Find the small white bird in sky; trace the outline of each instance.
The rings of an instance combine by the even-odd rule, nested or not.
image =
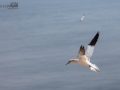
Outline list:
[[[85,15],[84,13],[80,20],[81,21],[83,21],[85,17]]]
[[[70,61],[67,61],[69,62],[65,65],[72,63],[82,65],[88,67],[93,71],[98,72],[100,72],[99,68],[94,64],[93,65],[90,61],[90,57],[91,57],[94,50],[94,47],[98,39],[99,35],[99,30],[97,33],[88,45],[86,50],[86,52],[84,47],[85,46],[81,45],[79,51],[78,52],[78,56],[77,54],[78,59],[70,59]]]

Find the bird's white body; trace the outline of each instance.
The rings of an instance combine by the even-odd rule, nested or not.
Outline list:
[[[90,67],[90,69],[96,72],[100,71],[98,67],[94,64],[91,63],[85,55],[83,56],[82,56],[78,59],[73,59],[76,61],[72,63],[80,65],[84,66],[89,67]]]
[[[80,57],[78,58],[80,59],[73,59],[76,60],[75,64],[78,64],[84,66],[89,66],[88,63],[89,63],[86,56],[85,55]]]

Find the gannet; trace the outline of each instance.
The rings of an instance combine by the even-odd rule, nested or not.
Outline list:
[[[83,21],[85,17],[85,15],[84,13],[80,20],[81,21]]]
[[[94,37],[88,45],[86,51],[83,45],[81,45],[79,51],[78,52],[77,59],[70,59],[70,61],[67,61],[69,62],[65,65],[72,63],[77,64],[88,67],[93,71],[98,72],[100,72],[99,68],[94,64],[93,65],[90,61],[90,57],[92,56],[94,49],[94,47],[98,39],[99,35],[99,30]]]

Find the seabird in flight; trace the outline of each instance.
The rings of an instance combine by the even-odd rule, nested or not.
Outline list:
[[[86,51],[83,45],[81,45],[79,51],[78,52],[77,59],[70,59],[70,61],[67,61],[69,62],[65,65],[72,63],[82,65],[88,67],[93,71],[98,72],[100,72],[99,68],[94,64],[93,65],[90,61],[90,57],[92,56],[94,49],[94,47],[99,37],[99,30],[94,37],[88,45]]]

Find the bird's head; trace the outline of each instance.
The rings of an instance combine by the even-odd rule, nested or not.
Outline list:
[[[72,58],[73,59],[70,59],[66,65],[72,63],[76,62],[76,60]]]

